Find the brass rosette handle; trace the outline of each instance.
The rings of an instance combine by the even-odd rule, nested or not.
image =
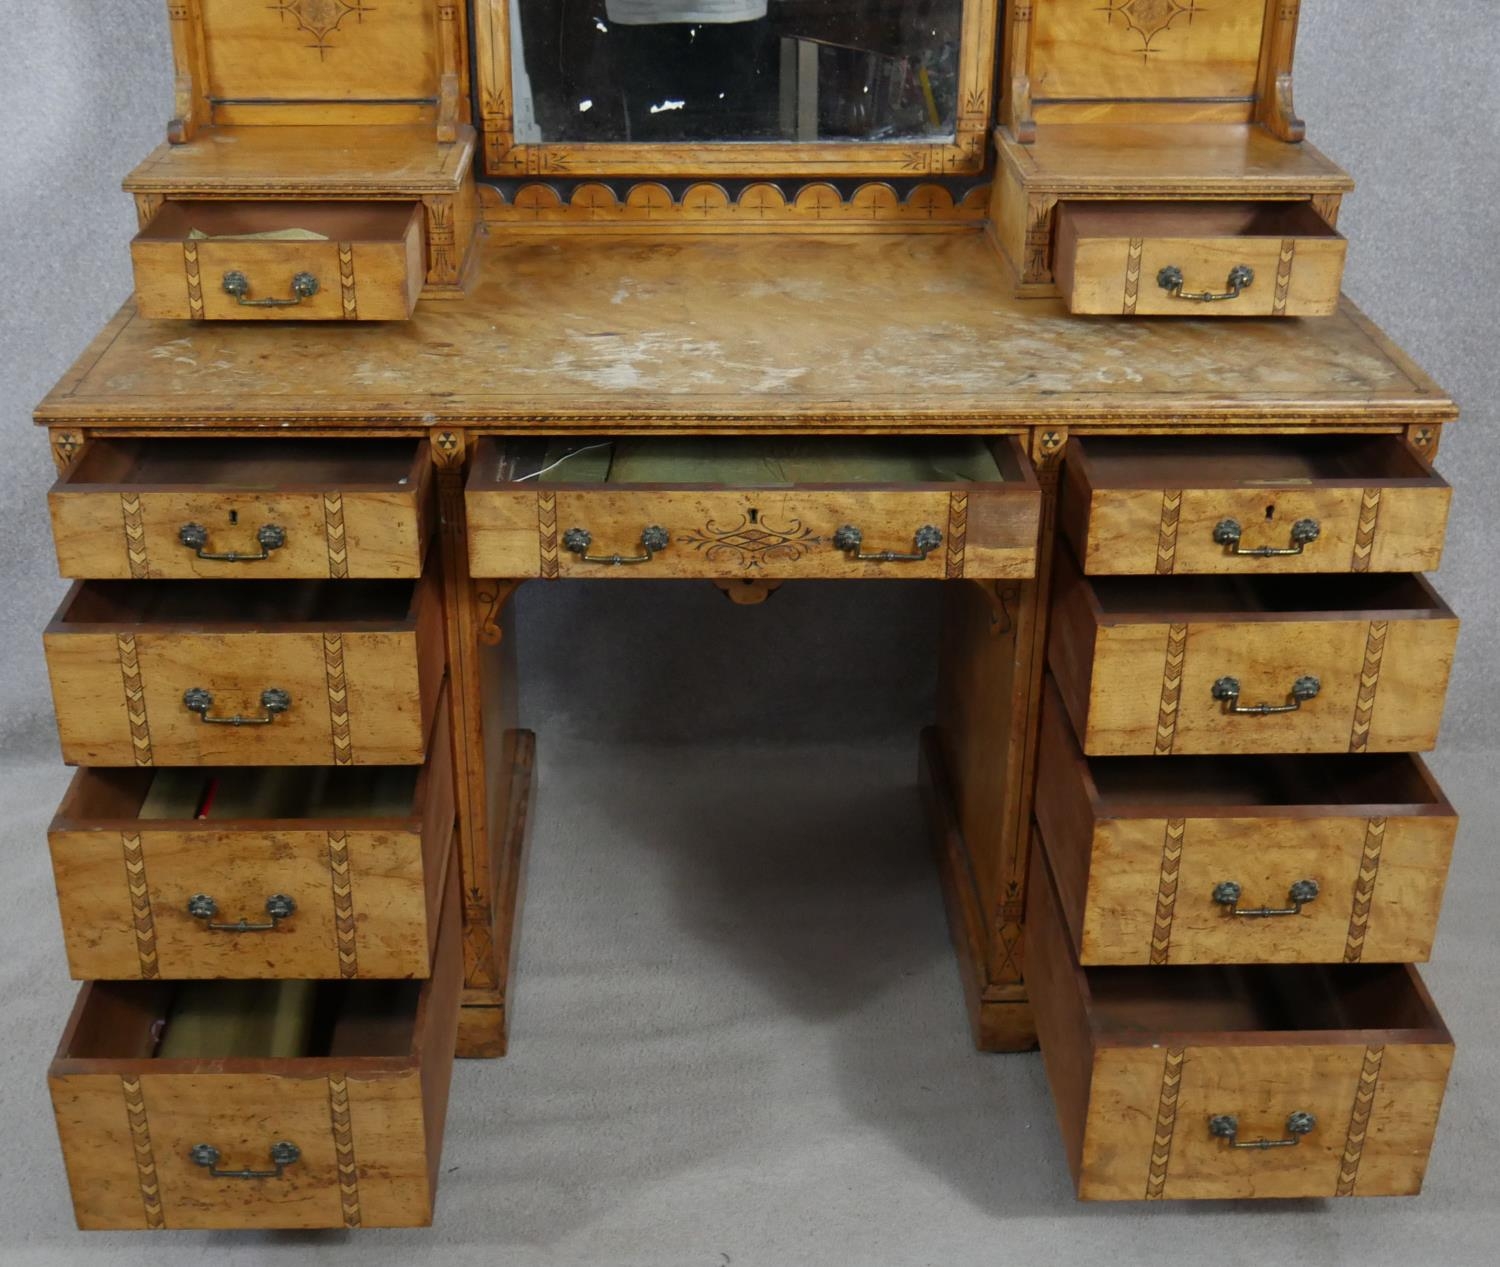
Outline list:
[[[1290,530],[1291,545],[1285,548],[1268,546],[1252,548],[1242,548],[1242,527],[1235,518],[1227,518],[1218,522],[1213,531],[1213,539],[1216,544],[1226,547],[1226,554],[1249,558],[1270,558],[1302,555],[1309,544],[1317,540],[1322,532],[1319,521],[1313,518],[1303,518],[1294,522]]]
[[[214,921],[220,909],[215,899],[209,894],[197,893],[191,896],[187,904],[188,913],[194,918],[200,920],[209,931],[235,933],[263,932],[275,930],[283,919],[289,918],[296,910],[296,903],[292,898],[283,894],[274,894],[267,898],[264,908],[269,920],[263,922],[252,923],[244,919],[230,923]]]
[[[238,269],[224,273],[221,288],[241,306],[263,308],[294,307],[315,296],[320,290],[319,280],[314,274],[307,272],[297,272],[290,282],[290,297],[249,298],[252,285],[247,275]]]
[[[1169,265],[1160,270],[1157,276],[1157,285],[1172,298],[1186,302],[1207,303],[1229,301],[1239,298],[1244,291],[1251,287],[1255,279],[1254,270],[1247,265],[1235,265],[1228,274],[1225,291],[1220,292],[1208,291],[1190,292],[1185,290],[1185,277],[1180,267]]]
[[[1274,715],[1299,711],[1304,704],[1317,697],[1321,689],[1321,682],[1316,676],[1306,675],[1296,679],[1288,694],[1288,702],[1281,704],[1264,703],[1253,705],[1240,704],[1241,687],[1237,678],[1225,675],[1216,680],[1211,689],[1213,698],[1222,703],[1224,714],[1258,716]]]
[[[1215,886],[1212,892],[1212,901],[1226,908],[1226,914],[1244,918],[1261,918],[1295,916],[1301,913],[1303,906],[1313,901],[1318,897],[1320,890],[1318,883],[1310,878],[1293,882],[1288,891],[1288,907],[1241,907],[1239,903],[1242,896],[1242,886],[1234,881],[1222,881]]]
[[[213,693],[204,688],[194,686],[183,693],[183,704],[187,710],[198,715],[200,721],[206,724],[235,726],[259,726],[272,724],[278,716],[288,711],[291,705],[291,696],[284,690],[273,687],[262,690],[260,700],[263,713],[257,716],[235,714],[228,716],[214,716],[210,711],[213,705]]]
[[[264,561],[270,558],[272,552],[283,547],[286,542],[286,531],[278,525],[267,523],[258,529],[256,536],[260,551],[254,554],[236,551],[214,552],[209,551],[209,535],[206,527],[190,521],[179,529],[178,538],[181,545],[194,551],[197,558],[208,561],[239,563],[248,563]]]
[[[652,524],[644,529],[639,540],[643,553],[632,555],[598,555],[590,554],[593,538],[589,530],[579,527],[570,528],[563,534],[563,545],[570,552],[580,557],[583,562],[613,566],[644,564],[651,562],[657,553],[666,549],[670,542],[669,534],[662,526]]]
[[[1311,1112],[1295,1111],[1288,1116],[1285,1127],[1287,1133],[1285,1137],[1277,1139],[1240,1140],[1238,1118],[1231,1114],[1210,1116],[1208,1127],[1211,1136],[1224,1142],[1231,1149],[1264,1150],[1297,1146],[1301,1140],[1316,1128],[1316,1118]]]
[[[858,526],[846,524],[837,529],[833,537],[834,548],[846,554],[851,561],[868,562],[924,562],[929,554],[942,543],[943,533],[933,525],[924,525],[917,529],[913,538],[913,552],[907,553],[887,550],[866,552],[863,547],[863,532]]]
[[[269,1155],[273,1169],[254,1169],[250,1168],[235,1170],[220,1169],[218,1164],[221,1158],[220,1150],[212,1144],[204,1143],[195,1144],[189,1151],[190,1160],[196,1165],[207,1170],[212,1177],[221,1179],[252,1180],[281,1178],[286,1168],[301,1159],[300,1147],[288,1141],[277,1141],[270,1146]]]

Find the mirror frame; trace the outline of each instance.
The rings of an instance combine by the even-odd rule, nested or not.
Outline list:
[[[991,112],[1001,0],[963,0],[959,52],[960,103],[953,138],[938,141],[858,142],[728,142],[674,143],[550,142],[517,144],[514,136],[509,0],[473,0],[475,76],[484,173],[495,178],[617,176],[695,177],[700,176],[884,176],[888,177],[978,174],[983,170]]]

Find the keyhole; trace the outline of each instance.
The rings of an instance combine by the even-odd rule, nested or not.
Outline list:
[[[238,514],[237,510],[231,510],[229,513],[229,521],[230,525],[237,525],[238,521]]]
[[[1267,505],[1265,512],[1265,518],[1269,521],[1274,518],[1275,510],[1274,504]]]
[[[750,524],[755,525],[759,523],[759,510],[755,506],[748,509],[748,517]]]

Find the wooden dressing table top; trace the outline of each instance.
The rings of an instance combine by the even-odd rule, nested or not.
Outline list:
[[[1314,320],[1118,320],[1069,317],[1058,300],[1013,299],[1010,279],[981,229],[938,233],[663,235],[514,234],[485,242],[479,283],[465,301],[424,303],[404,324],[148,322],[127,304],[36,411],[39,423],[179,427],[284,425],[403,429],[452,422],[531,432],[591,429],[710,431],[796,430],[981,429],[1051,422],[1069,426],[1194,423],[1314,425],[1342,422],[1439,423],[1457,416],[1453,402],[1346,299],[1336,317]]]

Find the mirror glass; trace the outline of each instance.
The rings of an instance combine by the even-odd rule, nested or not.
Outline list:
[[[954,136],[963,0],[509,0],[517,143],[877,142],[941,141]]]

